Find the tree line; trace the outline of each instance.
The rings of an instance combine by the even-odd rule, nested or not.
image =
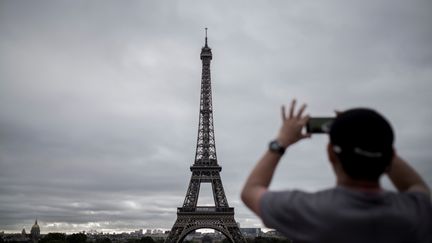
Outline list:
[[[117,241],[113,241],[107,237],[101,237],[94,240],[89,240],[86,234],[82,233],[77,233],[69,235],[62,233],[49,233],[40,239],[39,243],[99,243],[114,243]],[[253,239],[249,238],[247,240],[248,243],[292,243],[292,241],[285,239],[272,238],[268,237],[262,237],[260,236]],[[163,243],[163,240],[155,240],[151,237],[145,236],[139,239],[127,239],[125,243]],[[229,239],[225,239],[220,243],[230,243]],[[193,241],[185,241],[182,243],[193,243]]]

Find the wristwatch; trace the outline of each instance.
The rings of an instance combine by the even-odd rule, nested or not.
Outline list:
[[[283,155],[286,149],[276,140],[274,140],[269,143],[269,150],[272,152],[279,153],[277,154]]]

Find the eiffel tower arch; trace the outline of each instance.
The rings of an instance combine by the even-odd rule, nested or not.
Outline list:
[[[199,121],[197,144],[194,164],[190,168],[192,174],[183,205],[177,209],[177,218],[165,242],[168,243],[175,243],[182,242],[188,234],[197,229],[208,228],[216,230],[225,235],[227,239],[234,243],[246,242],[234,218],[234,208],[229,206],[224,190],[220,174],[222,168],[217,161],[213,121],[212,95],[211,86],[210,63],[212,59],[212,53],[207,41],[207,27],[206,29],[205,46],[201,48],[202,72]],[[212,188],[214,203],[215,207],[197,206],[201,183],[210,183]]]

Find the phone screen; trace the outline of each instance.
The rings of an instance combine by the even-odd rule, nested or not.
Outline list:
[[[307,124],[306,125],[306,132],[309,133],[329,133],[330,129],[331,126],[335,118],[333,117],[316,117],[314,118],[310,118]]]

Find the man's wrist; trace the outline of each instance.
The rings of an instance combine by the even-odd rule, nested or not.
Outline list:
[[[277,154],[281,155],[281,156],[285,153],[287,146],[286,146],[278,139],[274,140],[272,140],[269,144],[269,151],[270,151]]]
[[[289,147],[292,143],[288,142],[290,141],[290,139],[282,136],[278,136],[276,139],[281,146],[285,148],[285,149]]]

